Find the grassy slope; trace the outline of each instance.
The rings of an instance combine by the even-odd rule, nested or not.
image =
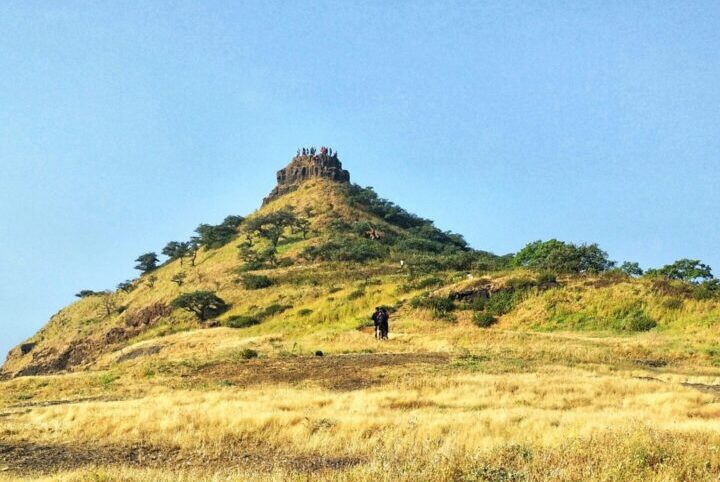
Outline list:
[[[311,264],[266,271],[277,285],[250,292],[233,283],[238,260],[234,242],[220,249],[200,254],[196,268],[182,267],[189,276],[182,290],[212,289],[233,305],[221,318],[254,313],[274,303],[293,307],[248,329],[202,328],[187,314],[177,311],[113,351],[105,352],[86,370],[67,374],[18,378],[0,383],[0,447],[25,447],[22,457],[0,459],[0,480],[290,480],[583,480],[715,480],[720,469],[719,395],[718,301],[698,301],[673,290],[658,290],[651,281],[592,277],[560,279],[560,286],[546,290],[528,289],[515,308],[487,330],[473,326],[469,309],[454,311],[455,321],[435,319],[428,309],[412,309],[408,300],[432,290],[438,296],[485,282],[478,273],[440,273],[440,287],[416,289],[396,265]],[[99,299],[82,299],[59,313],[33,340],[41,341],[38,349],[101,337],[110,327],[123,325],[122,315],[103,319]],[[314,207],[313,228],[320,232],[337,215],[353,220],[367,216],[344,205],[333,185],[318,180],[264,208],[263,212],[289,205]],[[143,286],[117,300],[133,311],[156,301],[169,302],[181,290],[169,280],[181,269],[177,261],[158,269],[155,288]],[[373,305],[398,305],[391,322],[391,341],[378,344],[364,327]],[[651,332],[633,333],[614,330],[618,319],[638,309],[659,323]],[[490,274],[489,281],[496,289],[536,275],[522,270]],[[77,462],[73,449],[85,453],[88,445],[99,455],[112,453],[89,464]],[[288,256],[295,256],[309,241],[294,238],[280,249]],[[13,372],[27,362],[13,357],[5,367]],[[245,347],[260,352],[256,361],[242,358]],[[414,357],[423,353],[445,356],[426,362]],[[140,354],[119,363],[119,355]],[[382,358],[386,352],[400,354],[395,358]],[[311,356],[320,349],[326,357]],[[3,462],[11,468],[4,477]]]
[[[125,315],[156,302],[168,303],[183,291],[212,290],[232,305],[232,309],[220,317],[220,322],[236,315],[253,315],[272,305],[285,305],[287,311],[268,317],[261,325],[239,330],[221,329],[203,330],[189,313],[178,310],[119,345],[112,345],[110,352],[138,343],[163,345],[165,359],[175,350],[178,357],[196,356],[201,357],[216,356],[243,345],[245,340],[263,340],[270,346],[307,351],[318,349],[340,352],[367,348],[367,335],[359,331],[375,305],[397,305],[402,308],[393,318],[394,332],[402,331],[407,340],[419,339],[418,347],[429,344],[434,348],[455,349],[459,340],[475,341],[483,333],[471,325],[471,311],[456,313],[457,324],[434,320],[428,311],[410,309],[407,301],[423,292],[410,285],[407,275],[391,264],[354,265],[345,263],[299,264],[289,267],[257,272],[270,276],[276,285],[262,290],[246,290],[236,283],[238,266],[237,241],[218,249],[200,252],[195,268],[174,260],[152,273],[158,278],[152,288],[141,277],[137,289],[128,294],[119,292],[114,295],[115,304],[127,307],[126,313],[106,317],[100,296],[82,299],[62,310],[37,334],[28,341],[39,342],[34,352],[49,348],[61,351],[71,343],[84,343],[99,353],[109,351],[103,338],[112,327],[124,327]],[[612,331],[614,321],[628,311],[640,311],[659,323],[654,331],[704,335],[711,339],[717,338],[720,303],[716,300],[698,300],[673,294],[660,294],[648,280],[581,277],[561,280],[560,287],[544,291],[531,288],[513,311],[502,317],[496,329],[571,330]],[[313,234],[305,241],[299,234],[291,236],[280,246],[281,255],[293,258],[308,244],[318,242],[326,236],[328,223],[338,218],[351,222],[367,219],[383,230],[398,229],[346,204],[336,183],[316,180],[262,208],[256,215],[291,206],[300,214],[310,207]],[[479,282],[464,280],[464,273],[445,273],[440,276],[446,286],[436,290],[440,295]],[[720,355],[720,346],[697,337],[699,349],[692,354],[713,360]],[[503,287],[509,280],[536,277],[533,273],[517,271],[488,276],[497,287]],[[16,372],[32,359],[31,355],[20,356],[17,349],[3,368],[8,372]],[[181,270],[188,275],[181,289],[170,280]],[[101,357],[101,366],[108,366],[117,355]],[[431,342],[414,334],[436,334]],[[189,330],[193,332],[174,337],[167,336]],[[196,346],[204,350],[193,353]]]

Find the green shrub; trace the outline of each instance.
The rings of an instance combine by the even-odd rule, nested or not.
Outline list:
[[[492,315],[499,316],[506,314],[513,310],[516,305],[519,297],[514,293],[510,291],[500,291],[491,295],[485,304],[485,310]]]
[[[304,317],[308,316],[313,313],[313,311],[312,309],[304,308],[300,310],[299,309],[298,314],[299,316]]]
[[[256,316],[262,319],[268,318],[281,313],[291,308],[291,305],[282,305],[277,303],[268,306],[262,311],[258,312]]]
[[[632,317],[626,320],[625,328],[629,331],[640,332],[649,331],[657,326],[657,322],[645,314],[644,313],[639,315]]]
[[[486,328],[490,327],[497,322],[496,317],[489,313],[482,311],[475,311],[472,318],[474,324],[479,327]]]
[[[623,331],[640,332],[649,331],[657,326],[657,322],[648,316],[640,303],[634,303],[620,309],[615,312],[612,327]]]
[[[247,360],[255,358],[259,355],[257,351],[249,348],[244,348],[237,353],[237,356],[242,359]]]
[[[272,286],[273,283],[271,279],[263,275],[245,274],[241,277],[241,281],[244,287],[249,290],[254,290],[266,288]]]
[[[427,305],[432,311],[434,316],[441,317],[453,311],[455,308],[453,301],[448,298],[442,297],[438,297],[436,298],[429,298]]]
[[[228,318],[224,323],[225,326],[232,328],[244,328],[256,325],[260,323],[260,319],[254,316],[244,315],[233,315]]]

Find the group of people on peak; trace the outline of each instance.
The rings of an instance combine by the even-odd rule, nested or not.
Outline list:
[[[334,151],[330,148],[323,146],[322,145],[318,151],[314,146],[309,148],[301,148],[297,150],[297,156],[314,156],[317,154],[324,156],[332,157],[337,158],[337,151]]]
[[[389,313],[385,308],[381,307],[376,307],[374,312],[371,318],[374,323],[374,328],[375,338],[379,340],[387,340],[389,332]]]

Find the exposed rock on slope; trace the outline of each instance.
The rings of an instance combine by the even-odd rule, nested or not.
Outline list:
[[[321,178],[343,183],[350,183],[350,175],[348,171],[343,169],[341,163],[337,157],[337,153],[333,154],[324,147],[317,153],[304,149],[298,152],[289,165],[277,172],[277,185],[268,196],[264,199],[263,204],[267,204],[281,196],[296,189],[304,181],[314,178]]]

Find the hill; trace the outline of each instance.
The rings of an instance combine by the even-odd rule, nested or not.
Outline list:
[[[42,330],[9,353],[0,387],[0,471],[31,480],[559,480],[713,480],[720,469],[718,425],[720,383],[719,300],[715,282],[698,283],[674,278],[712,277],[699,263],[686,263],[645,276],[615,267],[597,246],[576,246],[556,241],[531,243],[516,256],[499,256],[471,248],[459,234],[448,232],[353,183],[333,152],[303,150],[277,175],[278,185],[257,211],[247,216],[229,216],[221,225],[201,225],[192,239],[167,243],[162,264],[152,252],[137,258],[142,275],[110,291],[84,290],[76,302],[56,313]],[[390,311],[390,340],[375,341],[369,316],[377,305]]]

